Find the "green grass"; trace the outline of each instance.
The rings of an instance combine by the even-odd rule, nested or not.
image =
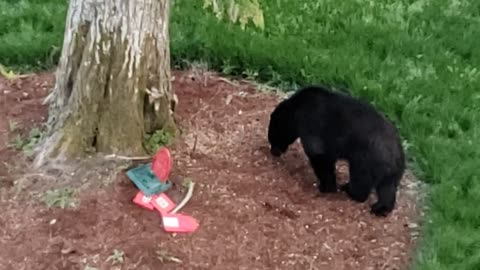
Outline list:
[[[0,0],[0,63],[7,66],[12,66],[22,70],[29,69],[48,68],[55,64],[60,52],[61,43],[62,44],[66,10],[66,0]]]
[[[75,192],[75,191],[69,188],[64,188],[66,189],[62,189],[50,190],[45,193],[43,199],[45,203],[46,203],[48,207],[58,207],[62,209],[68,208],[71,207],[75,207],[76,203],[74,198]]]
[[[480,183],[478,166],[480,150],[480,0],[387,0],[383,1],[355,0],[336,1],[332,0],[261,0],[265,15],[266,28],[263,33],[251,29],[243,32],[236,26],[221,23],[201,10],[201,1],[176,0],[171,21],[171,48],[173,64],[181,67],[185,61],[204,60],[213,68],[236,75],[258,72],[258,80],[282,86],[318,83],[349,87],[354,95],[363,97],[382,110],[397,123],[403,136],[410,146],[409,153],[420,177],[430,184],[429,210],[424,229],[424,237],[416,253],[414,269],[443,270],[480,269],[480,211],[474,207],[480,204]],[[19,67],[45,67],[54,65],[59,52],[52,49],[61,45],[65,12],[65,0],[12,1],[0,0],[0,64]]]

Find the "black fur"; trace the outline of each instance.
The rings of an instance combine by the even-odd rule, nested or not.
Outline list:
[[[359,202],[366,202],[371,191],[375,189],[379,200],[371,207],[371,211],[377,216],[386,216],[395,208],[396,194],[399,182],[405,170],[405,158],[399,135],[395,126],[369,104],[342,93],[334,92],[323,87],[311,86],[298,91],[289,98],[281,102],[271,114],[268,135],[272,155],[281,156],[296,139],[300,138],[303,148],[318,179],[320,192],[337,192],[337,186],[335,172],[335,163],[337,159],[347,159],[350,167],[350,182],[340,187],[352,199]]]

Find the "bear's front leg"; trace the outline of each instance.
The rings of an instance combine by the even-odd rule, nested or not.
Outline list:
[[[322,154],[323,155],[318,155],[309,157],[310,162],[315,174],[317,178],[319,191],[322,193],[333,193],[337,192],[337,187],[335,171],[335,164],[336,160],[331,158],[326,155]]]

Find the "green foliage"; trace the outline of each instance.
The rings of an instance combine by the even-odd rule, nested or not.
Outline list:
[[[155,153],[159,148],[163,146],[167,146],[171,143],[173,139],[173,135],[170,133],[164,130],[158,130],[151,134],[146,134],[144,143],[146,150],[150,153]]]
[[[14,140],[11,144],[16,150],[23,151],[27,156],[31,156],[33,152],[34,147],[38,144],[42,135],[42,133],[39,128],[35,128],[31,129],[27,137],[23,139],[21,135],[17,135]]]
[[[262,82],[291,90],[309,83],[322,83],[351,89],[353,95],[361,97],[371,102],[398,124],[411,158],[419,169],[418,173],[423,180],[431,184],[428,218],[424,228],[424,235],[414,263],[414,269],[479,269],[480,217],[475,206],[480,204],[480,190],[477,167],[480,156],[480,91],[480,49],[478,38],[480,34],[480,2],[473,0],[387,0],[383,1],[355,0],[336,1],[332,0],[262,0],[261,7],[264,18],[264,31],[259,32],[247,27],[243,30],[230,23],[223,23],[213,14],[204,10],[205,1],[176,0],[172,10],[171,23],[171,41],[172,65],[182,67],[186,62],[205,61],[212,68],[243,77],[253,77]],[[0,0],[0,63],[10,66],[15,65],[45,66],[54,47],[61,47],[66,5],[64,0],[32,0],[14,1]],[[213,3],[206,7],[214,9]]]
[[[75,202],[73,198],[74,192],[75,194],[74,190],[67,188],[63,189],[59,189],[47,191],[44,197],[44,200],[48,207],[59,207],[62,209],[64,209],[68,207],[75,207]]]
[[[17,135],[11,144],[11,146],[12,146],[17,150],[22,150],[23,146],[26,144],[22,137],[19,135]]]
[[[11,70],[7,71],[7,70],[4,66],[0,64],[0,76],[1,76],[7,79],[7,80],[11,80],[17,77],[17,75]]]
[[[203,8],[205,9],[212,8],[215,15],[218,19],[223,19],[225,15],[229,18],[231,22],[235,23],[239,22],[242,29],[244,30],[248,22],[252,21],[254,25],[264,31],[264,22],[263,13],[258,0],[203,0],[204,2]]]
[[[16,67],[21,70],[35,68],[48,68],[55,64],[59,55],[59,48],[62,43],[67,4],[66,0],[20,0],[16,1],[8,0],[0,0],[0,63],[10,67]]]

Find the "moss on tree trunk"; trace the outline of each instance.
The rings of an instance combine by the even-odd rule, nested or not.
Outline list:
[[[143,138],[145,133],[160,129],[166,129],[170,132],[176,132],[173,114],[175,100],[170,80],[169,35],[168,30],[169,0],[70,0],[62,53],[57,71],[55,88],[47,100],[50,104],[47,136],[40,146],[35,165],[40,166],[51,160],[64,160],[81,156],[91,148],[99,152],[126,155],[144,155]]]

